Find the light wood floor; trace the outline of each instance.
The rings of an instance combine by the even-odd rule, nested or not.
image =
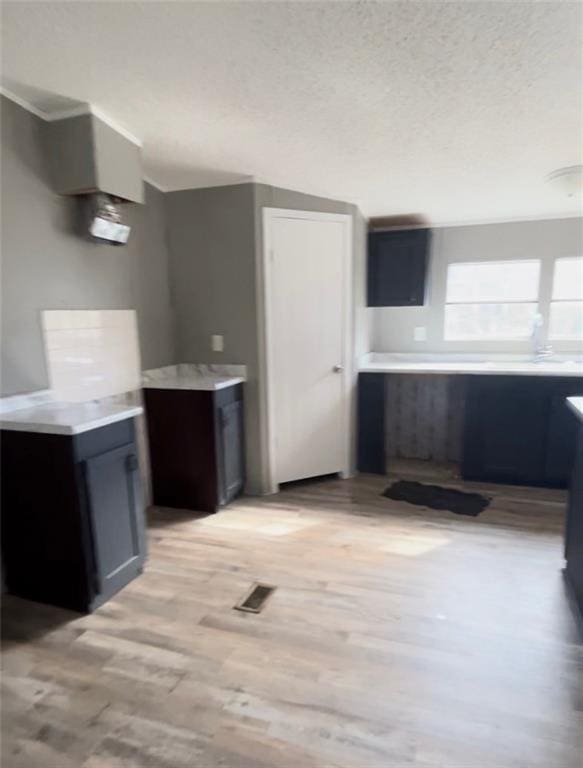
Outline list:
[[[497,488],[493,505],[475,520],[388,501],[379,495],[387,481],[382,478],[362,477],[291,487],[274,497],[240,500],[217,515],[198,520],[167,510],[154,510],[150,526],[150,556],[145,574],[100,610],[87,618],[11,598],[4,599],[3,768],[119,768],[307,767],[580,768],[583,764],[583,652],[561,575],[564,495],[556,492]],[[231,609],[256,579],[279,587],[261,615],[244,614]]]

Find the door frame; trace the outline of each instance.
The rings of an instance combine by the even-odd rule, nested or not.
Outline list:
[[[278,493],[279,486],[275,478],[276,453],[274,427],[274,379],[273,346],[274,342],[272,325],[273,311],[272,269],[273,243],[272,227],[277,218],[287,218],[327,222],[336,222],[342,224],[344,229],[342,309],[343,339],[342,383],[343,397],[343,466],[339,472],[343,478],[349,477],[351,473],[351,385],[353,377],[352,332],[352,294],[353,274],[352,269],[353,253],[353,226],[352,215],[270,207],[263,207],[263,240],[262,267],[263,278],[260,294],[263,305],[262,318],[264,345],[264,363],[263,367],[264,395],[261,404],[264,409],[264,428],[263,432],[267,493]]]

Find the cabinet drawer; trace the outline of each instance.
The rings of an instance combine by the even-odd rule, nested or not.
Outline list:
[[[96,429],[92,430],[73,436],[73,444],[76,460],[81,461],[93,456],[105,453],[107,451],[125,445],[134,441],[134,433],[135,431],[133,419],[128,419]]]

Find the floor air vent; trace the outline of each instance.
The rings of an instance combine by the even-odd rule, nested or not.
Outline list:
[[[270,596],[271,596],[277,587],[260,583],[255,583],[250,591],[243,600],[234,606],[235,609],[246,612],[257,613],[261,612]]]

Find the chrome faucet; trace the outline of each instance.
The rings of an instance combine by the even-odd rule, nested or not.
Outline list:
[[[537,313],[534,318],[531,336],[532,344],[532,351],[534,362],[543,361],[553,355],[553,349],[551,345],[545,343],[544,324],[543,318],[541,314]]]

